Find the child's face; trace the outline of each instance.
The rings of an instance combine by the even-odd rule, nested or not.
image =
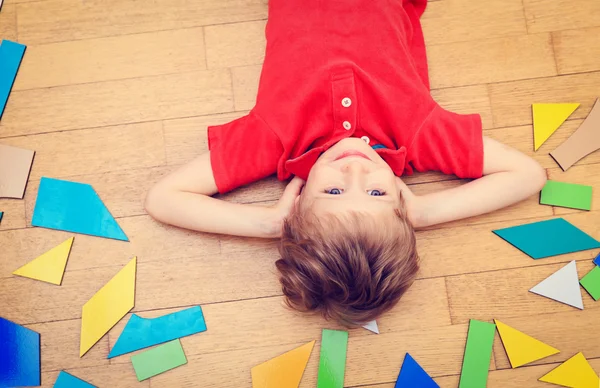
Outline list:
[[[367,212],[375,215],[388,212],[400,206],[400,182],[386,162],[369,146],[359,138],[348,138],[342,140],[322,154],[311,170],[301,196],[304,203],[309,204],[314,212],[341,213],[351,211]]]

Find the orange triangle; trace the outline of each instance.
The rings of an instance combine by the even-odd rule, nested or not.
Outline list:
[[[302,346],[292,350],[284,354],[252,368],[251,372],[252,378],[252,388],[297,388],[299,385],[314,345],[316,341],[312,341]]]
[[[13,272],[14,275],[16,275],[42,281],[57,285],[61,285],[65,269],[74,238],[72,237],[28,263]]]

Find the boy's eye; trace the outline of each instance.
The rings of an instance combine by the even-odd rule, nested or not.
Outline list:
[[[325,193],[333,195],[339,195],[343,192],[341,190],[336,188],[331,188],[333,189],[327,189],[326,188]]]
[[[380,190],[369,190],[367,191],[368,195],[373,196],[384,196],[385,194],[385,192]]]

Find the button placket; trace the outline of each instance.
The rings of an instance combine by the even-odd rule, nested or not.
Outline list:
[[[356,128],[357,107],[356,100],[356,91],[353,70],[346,70],[332,75],[332,89],[334,124],[334,131],[344,130],[346,136],[350,136]]]

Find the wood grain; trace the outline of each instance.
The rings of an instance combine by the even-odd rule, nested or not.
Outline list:
[[[16,41],[17,37],[15,5],[9,4],[6,0],[2,7],[2,11],[0,13],[0,39],[4,39],[9,40]]]
[[[596,59],[600,56],[600,27],[592,28],[561,31],[554,32],[552,33],[557,62],[558,70],[560,74],[570,74],[584,72],[596,71],[600,70],[600,65]]]
[[[584,0],[578,1],[576,5],[572,2],[568,0],[523,0],[524,9],[527,20],[528,31],[532,33],[573,29],[574,26],[580,27],[587,27],[600,26],[600,3],[594,0]]]

